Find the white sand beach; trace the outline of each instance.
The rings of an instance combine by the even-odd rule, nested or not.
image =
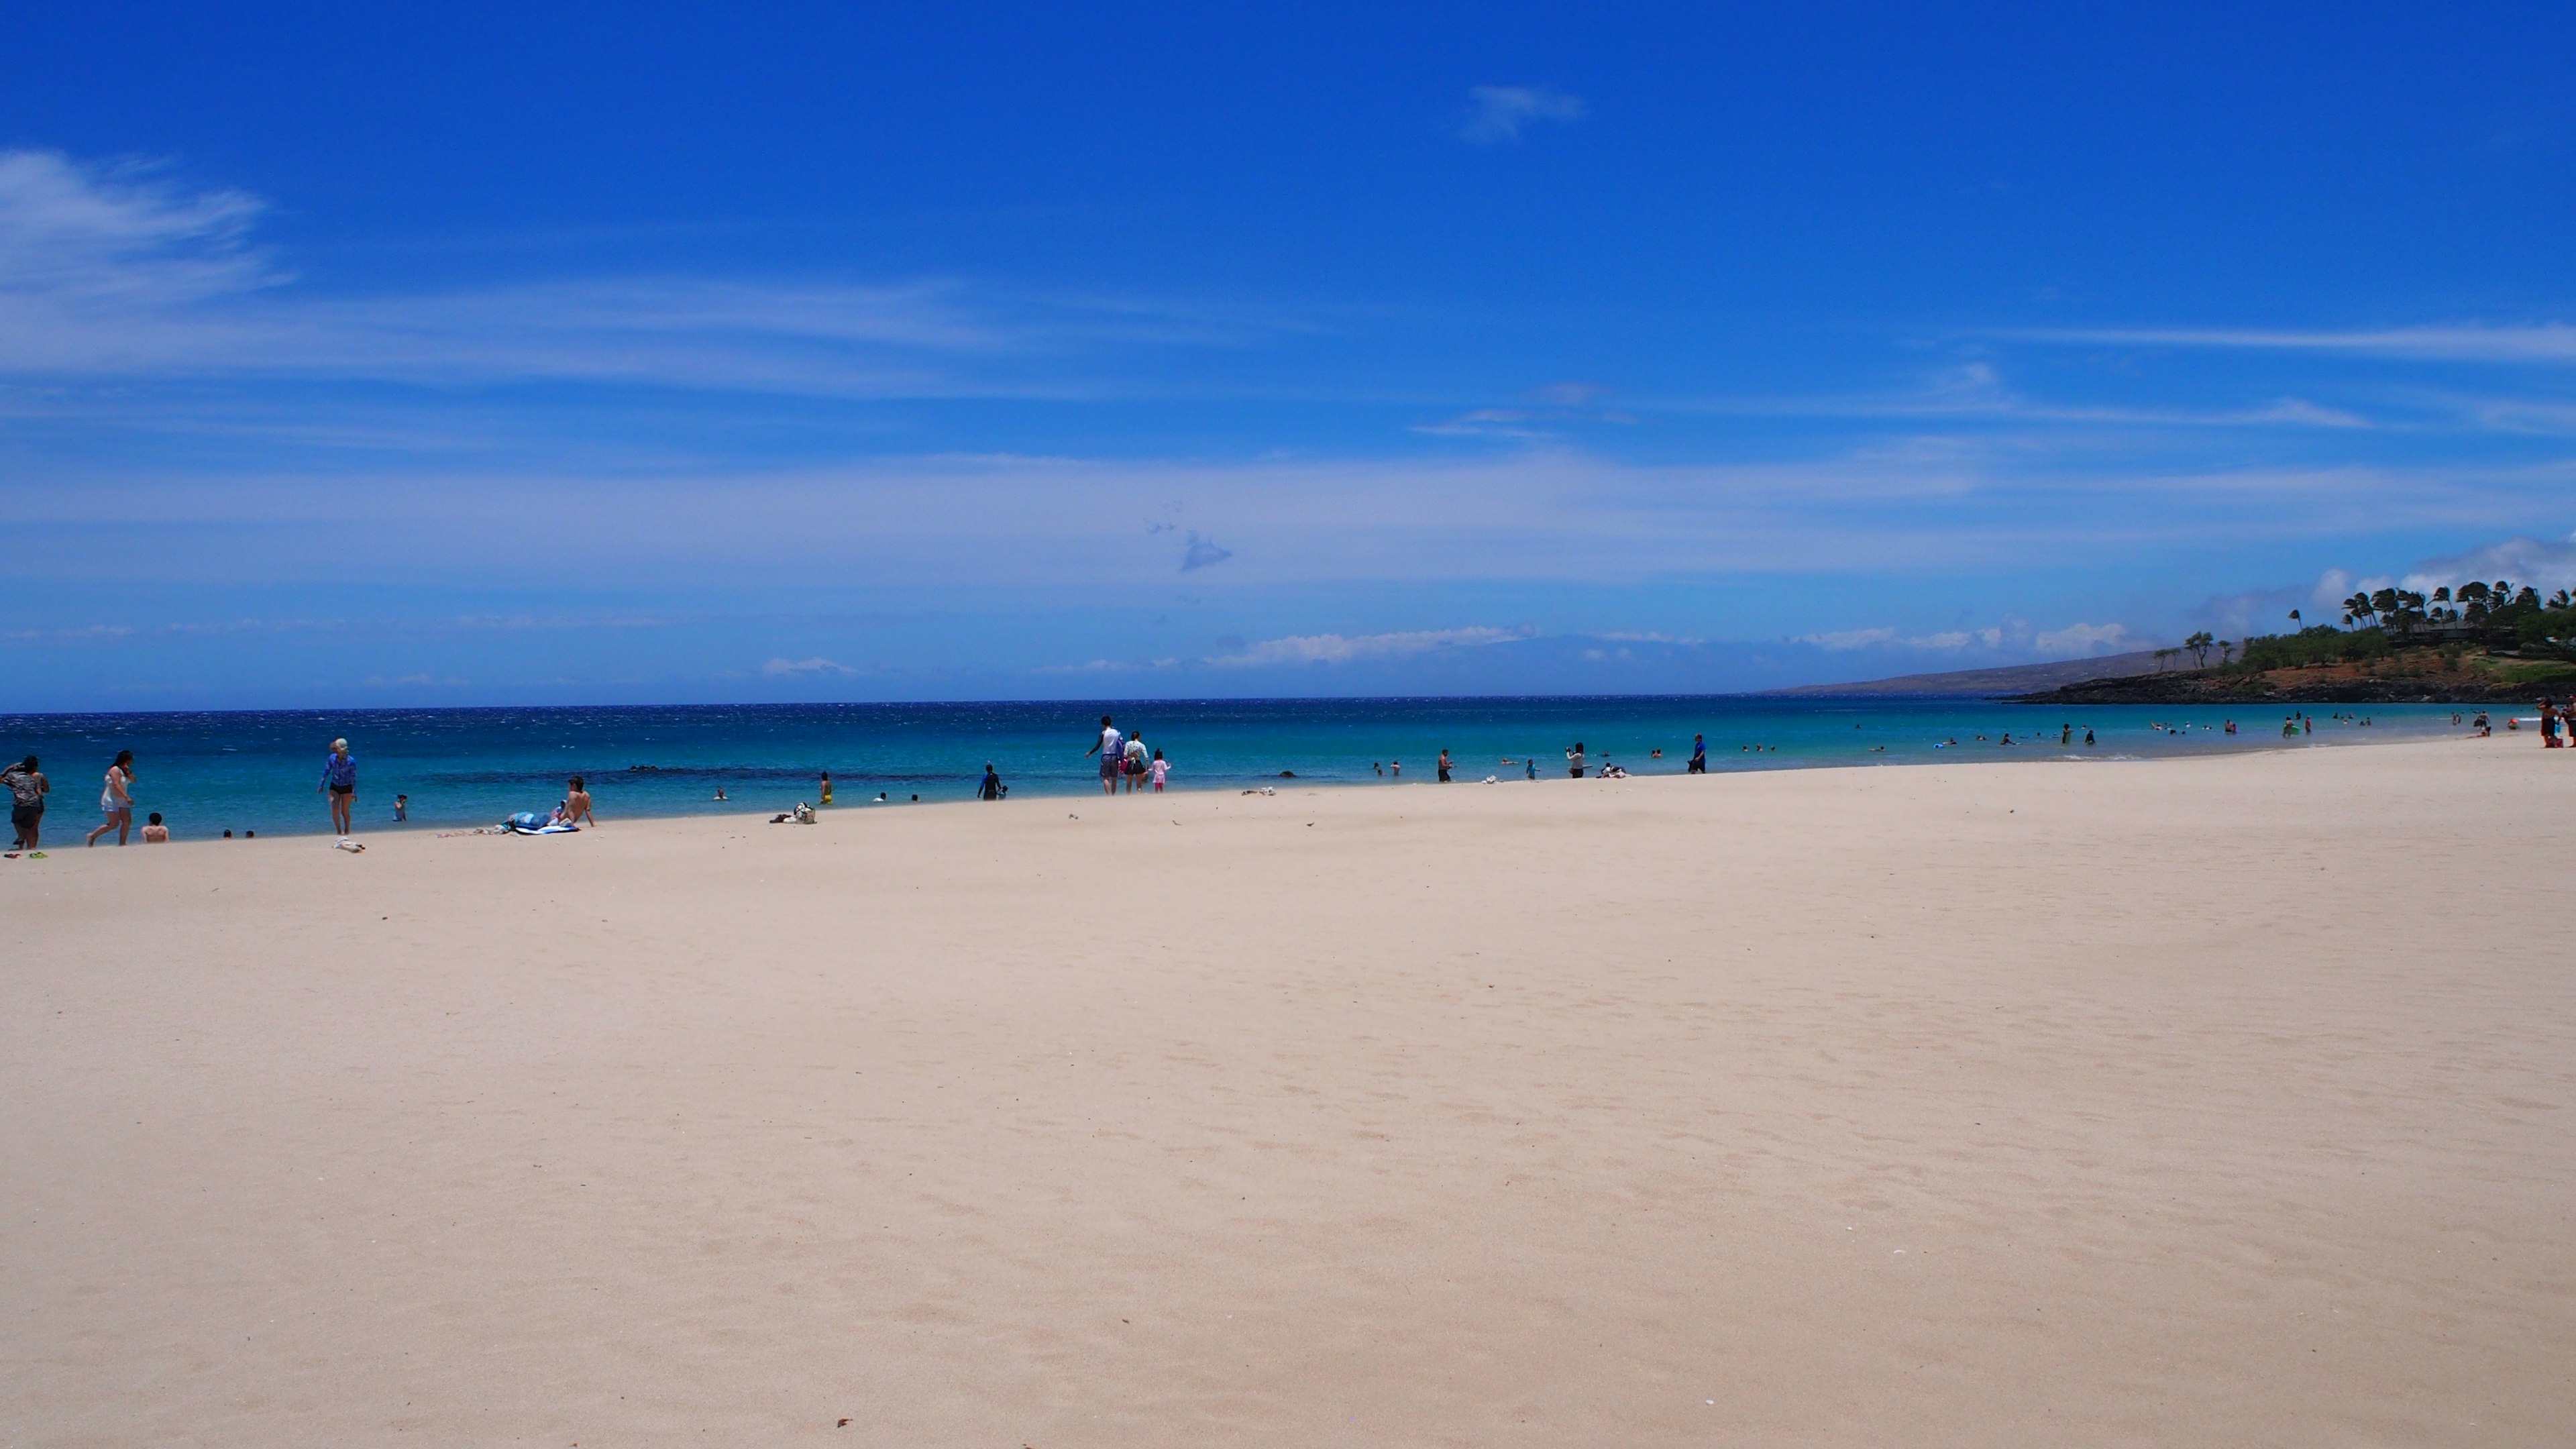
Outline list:
[[[569,839],[372,834],[362,856],[315,837],[96,849],[0,864],[6,928],[0,1442],[18,1445],[1889,1445],[2562,1445],[2576,1441],[2576,989],[2565,924],[2576,755],[2508,737],[2140,763],[1972,765],[837,809],[816,826],[619,820]]]

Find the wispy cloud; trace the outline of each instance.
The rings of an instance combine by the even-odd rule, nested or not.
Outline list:
[[[2576,326],[2553,323],[2425,325],[2366,329],[2320,330],[2228,328],[2135,328],[2034,330],[1997,334],[2044,342],[2212,349],[2240,349],[2384,356],[2427,360],[2565,365],[2576,362]]]
[[[266,205],[237,189],[189,190],[149,167],[84,165],[54,151],[0,151],[0,374],[63,378],[318,377],[418,382],[564,380],[862,397],[1075,396],[1085,388],[1073,359],[1140,346],[1240,346],[1302,325],[1250,311],[1134,297],[1006,294],[945,279],[886,285],[672,276],[592,277],[415,294],[313,297],[250,235]]]
[[[1506,409],[1477,409],[1439,422],[1413,425],[1412,431],[1433,436],[1484,437],[1520,440],[1537,440],[1552,436],[1544,430],[1530,425],[1530,414],[1521,411]]]
[[[795,677],[852,676],[860,671],[819,656],[792,661],[782,657],[771,658],[762,665],[760,672],[765,677]]]
[[[1585,102],[1550,85],[1523,86],[1476,86],[1470,88],[1470,106],[1457,131],[1466,140],[1485,145],[1519,139],[1525,126],[1532,122],[1570,123],[1586,115]]]
[[[1235,653],[1208,658],[1204,662],[1226,668],[1304,664],[1334,664],[1419,654],[1439,649],[1503,644],[1534,637],[1535,628],[1527,625],[1509,629],[1480,626],[1454,629],[1409,631],[1352,636],[1335,633],[1278,638],[1254,643]]]
[[[2135,648],[2149,642],[2123,624],[2073,623],[2058,629],[2037,631],[2018,620],[1999,625],[1910,635],[1892,626],[1799,635],[1792,641],[1839,653],[1863,649],[1887,649],[1950,653],[1975,650],[2054,657],[2084,657]]]
[[[1191,530],[1187,535],[1187,544],[1180,566],[1180,572],[1188,573],[1224,562],[1233,556],[1233,552]]]

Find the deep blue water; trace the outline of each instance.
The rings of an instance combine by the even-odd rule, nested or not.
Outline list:
[[[38,754],[55,789],[46,829],[53,845],[94,823],[102,774],[119,748],[136,752],[136,812],[163,811],[177,837],[326,831],[329,817],[316,785],[330,739],[345,735],[360,766],[359,830],[390,830],[393,795],[408,794],[412,828],[492,823],[515,811],[550,809],[573,774],[586,777],[601,817],[774,812],[818,797],[818,774],[832,772],[839,808],[857,808],[883,791],[893,804],[970,799],[986,761],[995,763],[1016,799],[1098,791],[1096,764],[1082,756],[1105,712],[1169,755],[1175,789],[1238,789],[1258,783],[1395,784],[1378,770],[1400,760],[1400,783],[1430,782],[1441,749],[1452,751],[1458,781],[1523,780],[1522,761],[1535,755],[1543,778],[1564,778],[1566,747],[1581,740],[1593,766],[1612,761],[1636,773],[1681,773],[1694,731],[1707,734],[1712,771],[1999,758],[2135,758],[2281,745],[2279,711],[2140,706],[2069,710],[1964,699],[1857,700],[1741,696],[442,709],[0,716],[0,758]],[[2455,732],[2451,707],[2378,706],[2368,727],[2320,717],[2303,746]],[[2059,725],[2073,725],[2076,747],[2057,746]],[[2218,727],[2233,716],[2243,732],[2230,739]]]

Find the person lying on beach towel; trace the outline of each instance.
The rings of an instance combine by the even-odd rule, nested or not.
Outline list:
[[[512,834],[546,835],[578,832],[579,828],[562,819],[559,812],[544,814],[533,812],[520,812],[510,817],[505,823]]]

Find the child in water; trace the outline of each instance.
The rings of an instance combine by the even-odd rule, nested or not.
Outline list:
[[[1151,773],[1152,790],[1158,793],[1164,791],[1169,772],[1170,766],[1161,749],[1157,748],[1152,752]]]

